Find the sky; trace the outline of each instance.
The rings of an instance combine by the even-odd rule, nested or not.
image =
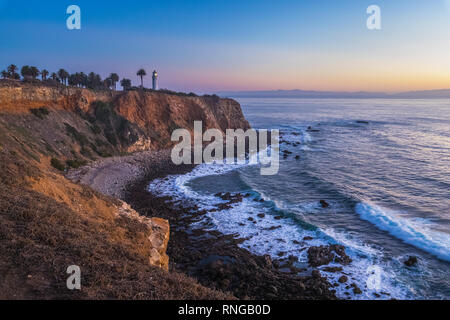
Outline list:
[[[19,65],[33,65],[53,71],[64,68],[70,72],[98,72],[104,77],[113,72],[130,79],[137,85],[140,81],[135,72],[144,67],[148,75],[144,80],[147,86],[151,85],[151,72],[156,69],[159,75],[159,87],[173,90],[202,93],[235,90],[266,90],[287,89],[350,91],[377,91],[392,92],[450,88],[450,0],[308,0],[206,0],[87,1],[83,0],[27,1],[0,0],[0,71],[12,63]],[[67,7],[74,4],[81,8],[81,30],[68,30],[66,26]],[[374,4],[381,8],[381,30],[369,30],[366,25],[368,6]]]

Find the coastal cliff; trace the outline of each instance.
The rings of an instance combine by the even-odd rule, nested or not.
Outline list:
[[[153,91],[129,91],[125,92],[107,91],[95,91],[72,87],[52,87],[17,84],[0,86],[0,113],[18,116],[29,116],[33,113],[53,111],[41,118],[41,122],[35,121],[29,124],[34,130],[39,130],[40,135],[48,135],[51,130],[55,133],[69,131],[79,141],[75,141],[85,151],[80,156],[89,158],[90,152],[101,156],[102,152],[109,154],[125,153],[148,150],[158,150],[170,147],[173,143],[169,140],[174,129],[183,128],[193,131],[194,121],[202,121],[205,129],[215,128],[224,132],[227,129],[246,129],[250,128],[249,124],[245,119],[239,103],[231,99],[223,99],[216,96],[183,96]],[[60,136],[65,141],[64,146],[71,143]],[[59,151],[68,156],[63,149]]]
[[[173,95],[168,93],[133,91],[126,92],[104,91],[98,92],[79,88],[42,86],[9,81],[0,83],[0,237],[0,271],[4,276],[0,283],[0,298],[128,298],[181,299],[230,298],[231,296],[202,286],[193,279],[177,272],[169,272],[169,258],[166,253],[170,232],[169,221],[156,217],[142,217],[125,202],[96,191],[85,185],[70,181],[64,176],[68,169],[80,167],[97,160],[139,151],[164,149],[171,146],[170,135],[175,128],[193,129],[193,120],[202,120],[206,128],[229,129],[249,127],[237,102],[212,96],[201,97]],[[80,265],[84,290],[72,292],[66,288],[66,268],[71,265]]]

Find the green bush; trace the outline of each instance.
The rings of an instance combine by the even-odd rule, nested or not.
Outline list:
[[[44,117],[50,114],[49,110],[45,107],[42,107],[38,108],[30,109],[30,112],[37,117],[41,119],[44,119]]]
[[[116,147],[118,144],[118,142],[115,135],[113,131],[107,131],[106,133],[105,131],[105,136],[109,143],[112,145]]]
[[[66,163],[68,167],[77,169],[87,164],[87,160],[75,159],[73,160],[67,160]]]
[[[80,151],[81,154],[86,157],[92,159],[92,154],[90,149],[86,147],[83,146]]]
[[[93,103],[94,111],[96,119],[103,123],[105,123],[109,121],[114,112],[112,109],[111,105],[102,101],[96,101],[94,102]]]
[[[102,132],[101,128],[97,125],[93,124],[95,125],[91,126],[91,129],[94,134],[100,134]]]
[[[112,157],[112,154],[106,151],[101,150],[97,153],[102,157],[105,158]]]
[[[52,158],[51,161],[51,165],[58,170],[63,171],[65,170],[65,165],[59,160],[55,158]]]
[[[64,123],[64,126],[65,124],[67,134],[68,134],[74,138],[80,145],[81,146],[83,146],[89,143],[89,139],[73,127],[67,123]]]

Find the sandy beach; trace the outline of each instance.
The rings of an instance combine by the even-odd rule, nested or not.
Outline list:
[[[101,193],[123,200],[125,197],[126,186],[141,178],[149,168],[156,167],[158,171],[162,171],[164,166],[170,159],[170,150],[164,150],[160,151],[147,151],[135,153],[136,154],[120,157],[113,157],[99,160],[91,163],[79,169],[69,171],[66,176],[71,180],[77,183],[88,185]]]

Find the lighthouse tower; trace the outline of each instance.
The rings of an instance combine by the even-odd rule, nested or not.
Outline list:
[[[152,89],[154,90],[158,90],[158,85],[157,81],[158,75],[156,71],[157,70],[153,71],[152,78]]]

